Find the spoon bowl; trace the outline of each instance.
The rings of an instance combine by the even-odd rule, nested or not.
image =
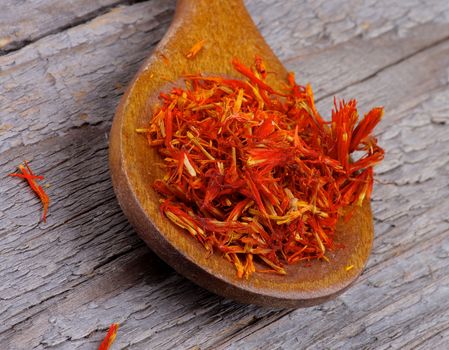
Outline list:
[[[268,75],[267,82],[275,88],[280,87],[288,73],[261,36],[241,0],[179,0],[174,19],[166,35],[149,58],[143,65],[127,89],[116,112],[111,132],[109,156],[113,186],[122,209],[138,233],[151,249],[177,271],[197,284],[215,293],[242,302],[274,307],[302,307],[317,304],[336,296],[350,286],[362,272],[370,253],[373,237],[372,216],[369,201],[356,208],[351,219],[346,223],[342,220],[338,223],[335,241],[344,247],[327,254],[330,262],[311,261],[309,266],[298,264],[285,267],[288,275],[282,276],[264,273],[254,273],[248,280],[237,278],[234,267],[217,253],[207,257],[203,246],[193,238],[175,226],[159,212],[159,196],[151,187],[154,180],[163,176],[163,171],[156,165],[162,161],[155,148],[150,148],[146,139],[137,133],[135,129],[147,127],[151,113],[151,103],[167,83],[178,81],[183,74],[200,72],[226,76],[236,76],[231,63],[232,58],[236,57],[246,65],[252,64],[256,54],[263,58],[268,70],[277,73]],[[193,45],[205,39],[204,47],[194,59],[187,59],[186,54]]]

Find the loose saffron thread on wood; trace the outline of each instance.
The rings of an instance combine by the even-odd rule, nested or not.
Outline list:
[[[186,55],[186,58],[191,59],[193,59],[203,48],[206,41],[207,40],[203,40],[199,41],[192,46]]]
[[[109,350],[112,344],[115,340],[117,333],[119,325],[118,323],[112,323],[104,339],[100,345],[98,349],[99,350]]]
[[[383,114],[383,108],[374,108],[359,121],[355,100],[335,102],[329,123],[322,118],[315,106],[311,86],[296,85],[293,73],[289,74],[281,92],[266,83],[266,68],[261,58],[257,56],[255,64],[249,68],[234,58],[232,63],[236,71],[244,76],[245,80],[196,74],[185,76],[185,87],[173,87],[170,92],[160,94],[161,105],[156,109],[147,127],[137,130],[145,134],[151,147],[156,147],[162,157],[166,175],[154,182],[153,188],[162,196],[160,210],[173,223],[188,232],[201,243],[209,255],[217,251],[233,265],[239,278],[247,278],[255,272],[286,274],[285,265],[316,259],[330,261],[325,253],[339,248],[334,242],[337,220],[370,198],[373,184],[373,166],[383,159],[384,153],[371,133]],[[350,155],[357,151],[357,157],[352,161]],[[256,269],[255,262],[264,267]]]
[[[49,204],[49,198],[42,187],[37,184],[36,180],[43,180],[44,178],[43,176],[39,176],[34,174],[25,160],[24,164],[20,164],[18,168],[22,173],[12,173],[8,176],[22,178],[26,180],[31,188],[36,194],[40,200],[43,206],[43,213],[42,218],[43,222],[46,222],[46,218],[48,210]]]

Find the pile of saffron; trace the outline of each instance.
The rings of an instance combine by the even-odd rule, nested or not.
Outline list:
[[[244,76],[243,80],[214,76],[190,75],[184,77],[185,86],[172,88],[170,93],[160,93],[160,103],[151,118],[148,128],[136,130],[146,134],[150,146],[156,148],[162,157],[166,176],[155,181],[153,187],[161,196],[160,210],[168,219],[197,239],[209,254],[217,252],[234,265],[239,278],[247,278],[256,271],[286,274],[285,265],[316,259],[328,260],[325,252],[337,249],[334,241],[337,222],[348,210],[370,198],[373,185],[373,166],[383,159],[384,153],[371,133],[383,115],[383,108],[374,108],[360,119],[355,100],[335,102],[329,122],[322,118],[316,109],[311,87],[296,85],[293,73],[289,73],[283,88],[275,89],[266,82],[267,72],[264,62],[258,56],[253,66],[247,67],[236,59],[232,62],[235,70]]]
[[[41,186],[37,184],[36,180],[43,180],[44,178],[43,176],[35,175],[30,168],[27,162],[25,160],[24,165],[20,164],[19,169],[22,173],[15,173],[9,174],[9,176],[21,178],[26,180],[31,188],[36,194],[39,198],[42,203],[43,207],[43,213],[42,218],[43,222],[46,222],[46,216],[48,211],[49,203],[49,198]]]

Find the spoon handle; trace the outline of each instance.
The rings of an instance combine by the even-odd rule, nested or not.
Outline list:
[[[186,71],[194,71],[221,72],[227,74],[235,73],[229,63],[233,57],[239,58],[247,65],[252,64],[256,55],[271,59],[275,64],[270,67],[282,75],[285,71],[283,67],[262,37],[246,8],[243,0],[178,0],[174,18],[168,31],[158,47],[160,49],[167,49],[169,43],[175,45],[181,52],[185,52],[197,42],[204,41],[208,54],[197,58],[186,67]],[[169,48],[175,50],[175,46]],[[223,65],[226,69],[220,69]]]
[[[188,27],[191,32],[201,32],[204,39],[210,38],[214,41],[225,39],[230,35],[238,34],[241,35],[243,40],[256,36],[260,36],[259,32],[245,6],[243,0],[178,0],[172,27],[180,25]]]
[[[178,0],[175,17],[187,15],[188,16],[193,16],[191,15],[202,17],[206,19],[211,19],[215,17],[239,17],[243,15],[250,17],[245,7],[243,0]]]

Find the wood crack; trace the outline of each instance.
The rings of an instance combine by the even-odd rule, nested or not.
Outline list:
[[[89,22],[97,17],[105,14],[115,8],[119,6],[130,6],[134,4],[152,0],[118,0],[116,3],[98,8],[93,11],[86,14],[75,19],[71,22],[48,31],[44,32],[37,36],[30,39],[25,39],[21,40],[13,41],[3,47],[0,47],[0,56],[8,54],[22,49],[29,45],[34,43],[48,36],[53,35]]]
[[[351,83],[331,92],[325,94],[316,99],[316,103],[323,101],[329,98],[337,95],[348,88],[355,85],[362,84],[370,80],[375,77],[379,74],[389,69],[399,65],[404,62],[416,56],[440,45],[444,43],[449,40],[449,36],[445,36],[444,38],[438,40],[415,51],[397,60],[379,68],[375,71],[368,75]]]
[[[243,327],[232,333],[228,335],[226,335],[226,339],[222,339],[221,341],[215,342],[207,347],[206,349],[212,350],[215,349],[226,349],[229,343],[232,343],[232,339],[238,339],[239,341],[243,340],[254,333],[259,331],[267,327],[292,313],[297,310],[289,310],[287,311],[281,311],[274,315],[265,316],[262,318],[253,320],[253,321],[248,323]],[[251,332],[246,334],[239,338],[239,336],[249,329],[251,329]]]
[[[88,282],[93,276],[97,274],[99,270],[119,259],[142,248],[143,244],[142,242],[142,246],[134,247],[122,252],[113,255],[104,260],[103,262],[95,266],[92,272],[89,276],[83,276],[75,283],[68,285],[67,288],[60,291],[48,297],[43,299],[38,303],[27,309],[27,311],[31,311],[35,309],[39,309],[35,313],[33,313],[26,318],[22,319],[11,325],[6,329],[0,331],[0,335],[4,334],[19,324],[23,323],[42,312],[46,310],[38,308],[42,306],[47,303],[47,302],[59,297],[62,297],[73,290],[76,287],[82,286],[83,284]],[[19,315],[22,311],[15,314],[10,315],[5,321],[9,320]]]
[[[410,349],[426,348],[425,344],[429,342],[432,339],[436,337],[442,333],[448,330],[449,330],[449,322],[448,322],[442,325],[442,328],[439,324],[438,330],[436,332],[432,332],[427,336],[421,338],[418,342],[414,342],[412,341],[407,344],[404,345],[404,348],[407,348],[408,345]],[[442,311],[444,317],[444,310],[443,312]]]

